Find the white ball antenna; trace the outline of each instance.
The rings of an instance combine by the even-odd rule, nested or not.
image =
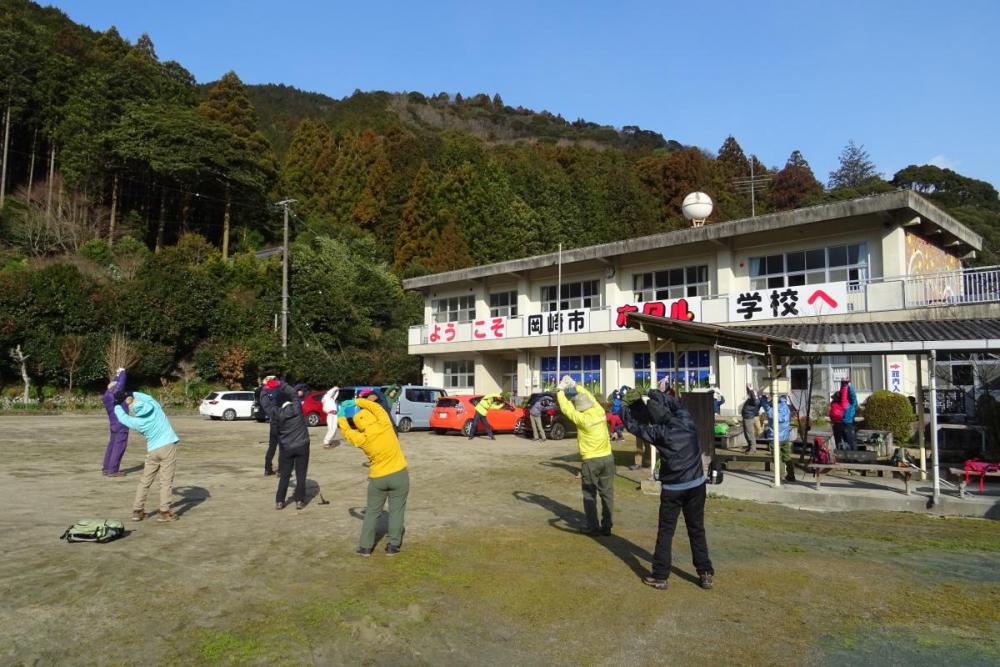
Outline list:
[[[711,215],[713,208],[713,203],[710,197],[706,194],[702,192],[694,192],[687,195],[682,202],[682,212],[686,219],[690,220],[694,227],[703,226],[707,218]]]

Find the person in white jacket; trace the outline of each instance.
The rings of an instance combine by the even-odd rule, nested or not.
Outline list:
[[[337,418],[339,387],[334,386],[325,393],[322,399],[322,406],[323,410],[326,415],[327,428],[327,432],[324,438],[324,448],[331,448],[340,442],[335,438],[338,424]]]

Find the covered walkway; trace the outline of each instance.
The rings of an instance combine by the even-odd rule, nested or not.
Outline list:
[[[770,394],[774,396],[780,393],[785,368],[791,359],[814,357],[831,354],[864,354],[879,355],[903,353],[917,355],[918,365],[917,403],[923,405],[921,358],[926,355],[928,361],[930,437],[931,461],[929,467],[925,452],[923,410],[918,410],[918,442],[921,452],[920,470],[931,475],[930,507],[940,505],[942,473],[939,460],[935,366],[937,352],[949,351],[983,352],[1000,350],[1000,319],[939,320],[900,322],[818,323],[728,327],[629,313],[628,326],[647,333],[651,359],[655,359],[656,352],[668,346],[676,350],[677,344],[695,344],[735,353],[761,357],[769,370]],[[777,490],[782,486],[780,456],[777,429],[773,429],[771,489]],[[652,364],[650,378],[656,378],[656,368]]]

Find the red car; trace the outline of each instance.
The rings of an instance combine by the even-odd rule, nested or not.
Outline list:
[[[471,426],[475,413],[475,407],[483,395],[458,395],[443,397],[438,400],[429,419],[430,428],[438,434],[443,434],[449,431],[459,431],[466,436],[470,435]],[[516,408],[505,401],[502,408],[487,411],[487,420],[494,432],[522,432],[527,425],[523,410]]]
[[[308,425],[314,427],[326,424],[326,414],[323,410],[322,403],[324,392],[308,392],[304,397],[302,401],[302,410]]]

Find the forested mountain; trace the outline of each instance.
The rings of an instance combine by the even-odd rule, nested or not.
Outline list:
[[[0,118],[4,140],[0,173],[0,350],[0,383],[20,374],[6,351],[20,344],[29,352],[36,383],[63,385],[68,378],[62,345],[84,344],[90,371],[74,371],[79,382],[100,376],[99,350],[110,328],[120,328],[146,348],[141,374],[151,381],[194,363],[206,381],[235,365],[248,374],[279,361],[305,377],[346,382],[413,378],[419,364],[405,357],[405,328],[420,312],[399,288],[399,277],[551,251],[562,241],[568,248],[681,227],[680,201],[686,193],[703,189],[717,202],[712,222],[751,215],[747,180],[751,170],[761,180],[755,203],[757,214],[902,187],[914,188],[932,198],[989,239],[980,262],[996,262],[1000,239],[1000,206],[993,186],[932,166],[912,166],[884,181],[862,147],[850,143],[825,188],[797,150],[782,167],[767,167],[727,136],[715,154],[636,127],[613,128],[506,105],[498,94],[357,92],[341,100],[280,85],[245,86],[235,72],[200,86],[180,63],[160,60],[148,35],[130,44],[113,28],[101,33],[73,23],[62,12],[23,0],[0,1]],[[280,243],[280,216],[272,202],[292,198],[293,315],[288,362],[278,354],[273,326],[279,277],[273,259],[258,261],[246,252]],[[351,293],[357,279],[379,287],[375,293]]]

